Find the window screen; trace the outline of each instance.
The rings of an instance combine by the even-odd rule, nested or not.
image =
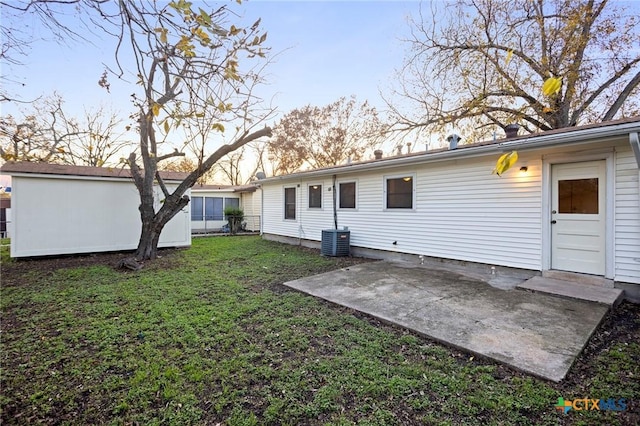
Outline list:
[[[194,221],[201,221],[204,219],[203,214],[203,197],[192,197],[191,200],[191,220]]]
[[[339,208],[356,208],[356,182],[349,182],[347,183],[339,183]]]
[[[284,219],[296,219],[296,188],[285,188],[284,212]]]
[[[308,206],[310,208],[322,208],[322,185],[310,185],[308,191],[309,195]]]
[[[404,177],[386,179],[386,208],[413,209],[413,179],[410,175]]]
[[[223,198],[219,197],[206,197],[205,202],[205,220],[223,220]]]
[[[239,207],[239,198],[225,198],[225,208],[228,207],[240,208]]]

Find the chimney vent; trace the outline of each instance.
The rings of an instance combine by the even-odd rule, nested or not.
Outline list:
[[[515,124],[510,124],[504,127],[505,133],[506,138],[512,138],[517,136],[520,127],[519,125],[514,123]]]
[[[383,153],[383,151],[379,149],[374,151],[374,157],[377,161],[378,160],[382,159]]]
[[[449,142],[449,150],[452,150],[457,148],[458,143],[461,139],[462,138],[458,135],[456,134],[452,134],[447,137],[447,141]]]

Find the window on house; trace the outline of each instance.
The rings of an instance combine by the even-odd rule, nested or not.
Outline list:
[[[224,198],[224,209],[229,208],[239,208],[239,198]],[[222,217],[225,219],[226,219],[226,217]]]
[[[223,197],[205,197],[205,220],[223,220],[223,210],[222,206],[223,202]]]
[[[386,208],[393,209],[413,209],[414,189],[414,181],[413,176],[406,176],[386,179]]]
[[[598,200],[598,178],[590,179],[560,180],[558,184],[559,213],[578,214],[598,214],[599,201]]]
[[[308,208],[322,208],[322,185],[310,185],[308,188],[309,199],[308,200]]]
[[[287,219],[295,220],[296,216],[296,187],[290,188],[285,188],[284,201],[284,218]]]
[[[204,220],[203,213],[203,197],[192,197],[191,200],[191,220],[194,221],[200,221]]]
[[[239,208],[239,204],[240,200],[239,198],[225,198],[225,208],[230,207]]]
[[[356,183],[354,182],[339,183],[339,208],[347,209],[349,208],[353,209],[356,208]]]

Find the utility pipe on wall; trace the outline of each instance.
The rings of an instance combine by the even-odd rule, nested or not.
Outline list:
[[[334,227],[334,229],[338,230],[337,210],[337,206],[336,201],[337,203],[336,186],[336,176],[335,173],[332,177],[332,187],[333,207]]]

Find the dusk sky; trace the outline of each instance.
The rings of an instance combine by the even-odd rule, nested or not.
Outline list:
[[[262,18],[262,27],[268,34],[266,44],[277,57],[264,74],[268,84],[258,93],[277,108],[280,116],[295,108],[307,105],[321,106],[329,104],[342,96],[356,95],[358,102],[367,100],[381,111],[386,107],[378,91],[386,91],[393,77],[394,69],[401,66],[406,46],[401,40],[409,33],[408,17],[418,12],[421,4],[417,1],[290,1],[248,0],[239,5],[234,1],[229,1],[230,8],[241,16],[241,24],[250,25],[258,18]],[[129,95],[139,88],[130,82],[125,83],[110,75],[111,90],[109,94],[97,84],[106,64],[113,66],[114,40],[104,36],[101,41],[98,35],[80,27],[73,7],[66,6],[59,9],[66,11],[60,20],[88,38],[91,42],[70,40],[59,42],[52,39],[49,32],[36,20],[25,19],[18,25],[35,40],[29,47],[27,57],[16,57],[23,64],[15,65],[2,64],[4,90],[19,100],[29,101],[58,92],[64,98],[66,115],[80,117],[85,109],[94,110],[102,105],[117,112],[125,120],[133,110]],[[6,102],[0,105],[2,115],[22,116],[20,110],[29,109],[29,104]],[[207,2],[212,7],[221,2]]]
[[[405,45],[400,41],[409,31],[407,17],[419,10],[420,3],[416,1],[279,1],[249,0],[238,6],[233,2],[232,9],[238,11],[249,24],[262,17],[262,27],[269,33],[266,45],[271,47],[274,53],[281,52],[274,63],[268,67],[265,77],[270,84],[261,90],[263,98],[272,99],[282,114],[308,104],[321,106],[333,102],[341,96],[356,95],[359,101],[368,100],[381,109],[385,106],[378,92],[388,86],[393,76],[393,69],[401,66]],[[97,82],[104,69],[103,63],[113,64],[113,39],[106,42],[94,41],[95,45],[76,41],[61,44],[54,41],[38,41],[32,44],[28,58],[20,58],[24,65],[9,68],[9,73],[17,84],[4,87],[22,99],[29,100],[58,91],[71,109],[81,112],[84,106],[91,107],[99,104],[112,105],[125,116],[131,109],[129,96],[136,88],[110,76],[111,95],[98,86]],[[17,104],[4,104],[2,115],[16,112]],[[24,22],[34,29],[34,38],[45,33],[38,30],[38,22]],[[75,19],[71,10],[66,22],[73,23]]]
[[[401,67],[409,45],[402,41],[410,36],[409,16],[417,17],[421,7],[429,9],[429,1],[313,1],[248,0],[239,5],[229,0],[229,7],[240,15],[240,24],[250,25],[258,18],[262,18],[262,28],[269,34],[266,43],[277,55],[274,63],[269,65],[264,76],[269,84],[261,89],[259,95],[278,109],[280,116],[295,108],[307,105],[324,106],[343,96],[355,95],[360,102],[367,100],[381,112],[387,107],[378,92],[388,94],[394,79],[394,70]],[[125,120],[133,110],[129,95],[140,89],[131,81],[125,83],[110,74],[111,94],[96,84],[107,65],[113,66],[114,40],[103,36],[101,41],[99,33],[80,28],[79,32],[86,35],[91,42],[75,41],[55,42],[38,21],[25,20],[18,25],[35,40],[30,47],[28,57],[17,57],[23,64],[9,67],[3,63],[4,91],[26,102],[49,95],[55,91],[63,96],[67,115],[80,117],[84,109],[95,110],[100,106],[115,110]],[[29,104],[6,102],[0,105],[2,115],[21,116],[20,110]],[[79,24],[74,8],[67,6],[62,10],[69,11],[61,20],[72,28]],[[640,13],[640,0],[618,0],[617,3],[624,3]],[[266,124],[276,124],[278,116]],[[221,2],[208,2],[209,8]],[[196,7],[200,7],[198,0],[192,0]],[[433,0],[442,3],[446,0]]]

